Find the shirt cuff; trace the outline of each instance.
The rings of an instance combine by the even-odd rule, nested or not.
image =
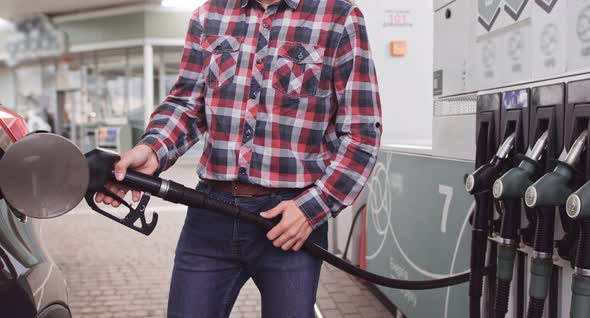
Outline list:
[[[145,135],[138,144],[142,144],[147,146],[151,148],[154,153],[155,153],[158,160],[159,166],[157,173],[164,171],[168,168],[168,154],[169,152],[167,147],[163,141],[156,136],[152,135]]]
[[[331,211],[330,207],[328,205],[328,200],[325,199],[321,191],[317,186],[314,186],[301,193],[299,196],[294,199],[295,204],[303,211],[307,218],[309,224],[315,229],[319,227],[327,221],[330,215]]]

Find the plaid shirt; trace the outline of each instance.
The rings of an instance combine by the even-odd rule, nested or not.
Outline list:
[[[154,112],[141,143],[149,145],[156,153],[163,171],[200,139],[205,139],[205,147],[197,172],[202,179],[237,180],[274,188],[308,188],[294,201],[308,218],[309,223],[316,228],[355,200],[365,184],[375,163],[381,135],[381,111],[375,67],[371,57],[363,13],[349,0],[279,0],[265,9],[255,0],[210,0],[194,12],[187,35],[179,77],[169,96]]]

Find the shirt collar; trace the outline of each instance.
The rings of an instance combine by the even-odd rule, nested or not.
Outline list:
[[[284,1],[290,8],[294,9],[293,10],[297,8],[298,5],[301,0],[281,0]],[[250,1],[254,1],[256,0],[241,0],[241,6],[242,8],[246,7],[249,2]]]

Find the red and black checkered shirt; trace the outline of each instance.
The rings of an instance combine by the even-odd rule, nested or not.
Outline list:
[[[198,140],[204,139],[205,146],[198,170],[200,178],[216,180],[237,180],[274,188],[308,188],[294,200],[315,228],[353,202],[364,186],[375,163],[381,135],[381,111],[375,67],[370,53],[366,27],[362,13],[350,0],[278,0],[265,9],[255,0],[210,0],[194,12],[187,36],[179,77],[168,97],[154,112],[141,143],[151,146],[158,156],[161,170],[167,169]]]

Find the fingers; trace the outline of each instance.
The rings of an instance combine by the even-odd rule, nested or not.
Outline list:
[[[307,240],[301,240],[297,242],[294,246],[292,250],[296,252],[299,251],[305,242]]]
[[[139,201],[141,197],[141,192],[137,191],[132,191],[132,200],[135,202],[139,202]]]
[[[126,194],[127,191],[122,187],[114,184],[109,184],[104,186],[120,198],[124,198]],[[109,196],[105,196],[103,202],[108,205],[109,204],[113,206],[113,207],[117,207],[121,204],[120,203]]]
[[[97,193],[95,197],[95,201],[96,203],[100,203],[104,200],[105,196],[103,193]]]
[[[105,183],[105,188],[116,194],[119,198],[123,199],[126,195],[126,193],[130,190],[125,187],[111,183],[107,183],[106,185]],[[95,200],[98,204],[99,203],[103,202],[104,204],[111,205],[114,207],[116,207],[120,206],[120,202],[116,201],[112,197],[102,193],[97,193]]]
[[[133,154],[129,153],[123,156],[122,155],[121,160],[119,160],[116,164],[114,169],[115,171],[115,176],[118,181],[123,181],[124,178],[128,167],[132,164],[133,160]]]
[[[292,249],[296,252],[299,251],[309,236],[312,232],[312,231],[311,227],[306,227],[303,234],[301,239],[296,242]]]
[[[298,241],[298,239],[296,238],[292,238],[292,239],[288,241],[281,246],[281,248],[283,251],[287,251],[291,249]]]
[[[302,222],[297,222],[290,226],[283,222],[280,223],[272,229],[275,230],[276,229],[282,233],[277,238],[273,240],[273,245],[278,248],[279,247],[285,251],[292,249],[297,252],[303,245],[311,233],[312,231],[311,227],[307,225],[306,221]]]
[[[260,213],[260,217],[261,216],[265,218],[270,219],[274,218],[283,213],[285,209],[285,205],[282,203],[278,205],[270,210]]]
[[[283,231],[283,232],[277,239],[273,240],[273,245],[276,247],[282,247],[292,240],[296,240],[298,239],[299,227],[295,226],[293,226]],[[291,246],[293,245],[292,243]]]

